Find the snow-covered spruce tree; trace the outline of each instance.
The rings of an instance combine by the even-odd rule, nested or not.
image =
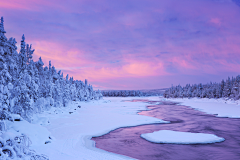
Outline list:
[[[31,45],[25,44],[25,37],[23,34],[21,44],[21,49],[19,54],[15,53],[18,56],[14,56],[15,59],[11,60],[14,65],[11,67],[7,67],[9,63],[5,62],[5,58],[11,59],[4,51],[2,58],[3,59],[2,63],[2,82],[4,87],[9,83],[13,83],[14,87],[12,96],[11,97],[11,109],[8,111],[21,115],[25,120],[31,121],[32,114],[41,112],[45,110],[48,110],[52,107],[56,107],[67,106],[68,102],[73,101],[86,101],[96,99],[100,99],[103,95],[99,92],[94,91],[91,85],[88,85],[87,80],[85,80],[85,84],[80,81],[75,81],[72,76],[69,80],[68,74],[65,79],[59,70],[58,74],[55,67],[51,65],[51,60],[49,63],[48,67],[43,64],[41,56],[37,62],[32,61],[32,55],[35,51],[31,49]],[[11,70],[7,69],[9,68],[14,68]],[[5,101],[4,104],[8,104]]]
[[[23,48],[25,44],[24,39],[24,35],[23,37],[20,54],[17,51],[16,42],[14,38],[7,39],[5,35],[6,31],[5,32],[3,22],[3,17],[1,17],[0,28],[0,159],[12,159],[16,158],[31,159],[49,159],[45,156],[41,155],[37,155],[34,151],[29,149],[29,145],[30,139],[25,135],[13,135],[7,131],[6,121],[13,121],[11,114],[13,113],[17,113],[23,116],[24,118],[29,120],[28,116],[32,113],[32,108],[31,102],[29,96],[31,93],[28,88],[29,82],[29,78],[31,81],[31,76],[28,72],[27,66],[22,63],[27,59],[23,58],[25,53]],[[32,52],[31,47],[29,47],[29,52]],[[30,53],[29,58],[31,59]]]
[[[35,113],[39,113],[45,110],[48,110],[52,107],[56,107],[67,106],[68,102],[73,101],[86,101],[103,98],[100,91],[94,91],[92,86],[88,84],[86,79],[84,84],[82,81],[75,80],[71,76],[69,80],[68,74],[64,79],[62,71],[57,72],[54,66],[52,66],[50,61],[48,66],[44,66],[41,56],[37,62],[32,61],[34,50],[30,44],[26,44],[24,34],[22,37],[21,44],[21,48],[19,53],[17,53],[16,41],[12,37],[8,40],[5,35],[5,31],[3,25],[3,18],[1,19],[0,30],[0,85],[2,89],[0,92],[1,106],[2,106],[1,110],[6,110],[11,113],[15,113],[21,115],[25,120],[31,121],[31,116]],[[8,86],[14,86],[9,88]]]
[[[20,115],[24,119],[30,122],[32,121],[32,115],[36,113],[40,113],[53,107],[60,107],[65,106],[65,108],[70,101],[82,101],[97,100],[102,98],[102,95],[100,91],[94,91],[92,86],[87,83],[85,79],[85,85],[82,81],[74,80],[73,76],[69,79],[64,77],[60,70],[57,72],[54,66],[52,66],[50,61],[48,66],[44,66],[41,56],[38,61],[34,62],[32,58],[34,53],[33,47],[25,42],[25,35],[22,36],[20,52],[17,52],[16,42],[14,38],[7,39],[5,35],[6,31],[4,29],[3,18],[2,16],[0,24],[0,131],[0,159],[6,159],[6,156],[13,158],[22,158],[31,157],[28,159],[46,159],[48,158],[42,155],[38,155],[27,147],[28,139],[25,135],[21,135],[13,137],[3,138],[3,134],[6,130],[5,121],[13,121],[10,115],[16,114]]]
[[[238,77],[232,77],[232,79],[231,80],[229,76],[226,80],[226,81],[223,80],[219,83],[213,83],[211,82],[207,84],[194,84],[192,85],[188,84],[184,87],[179,86],[181,85],[175,86],[173,86],[165,91],[163,95],[166,98],[189,98],[193,97],[206,98],[229,98],[237,100],[240,99],[240,75],[236,76]]]

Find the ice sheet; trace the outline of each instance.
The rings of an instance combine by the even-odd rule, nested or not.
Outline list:
[[[183,132],[167,130],[159,130],[161,131],[156,131],[152,133],[149,133],[141,134],[141,137],[151,142],[156,143],[165,143],[182,144],[205,144],[210,143],[221,142],[225,140],[225,139],[212,134],[200,133]]]

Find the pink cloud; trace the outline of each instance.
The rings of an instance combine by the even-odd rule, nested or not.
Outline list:
[[[130,1],[126,0],[118,1],[105,0],[101,1],[91,0],[72,0],[68,1],[58,0],[48,0],[36,1],[24,0],[20,1],[14,0],[0,2],[1,14],[7,18],[5,25],[7,34],[17,38],[21,37],[23,32],[26,36],[27,43],[32,43],[34,48],[36,49],[34,59],[37,60],[41,56],[47,66],[50,59],[55,67],[64,71],[64,75],[68,74],[76,79],[88,79],[93,82],[99,87],[106,88],[109,86],[119,88],[127,88],[131,86],[144,88],[149,78],[157,86],[167,87],[174,83],[184,82],[184,76],[189,77],[185,81],[192,83],[200,81],[200,78],[193,78],[203,75],[202,79],[211,79],[213,75],[226,76],[239,73],[240,49],[240,34],[239,7],[230,1],[223,1],[181,0],[145,1],[147,0]],[[18,39],[18,46],[20,43],[20,39]]]
[[[211,23],[215,24],[219,26],[221,25],[221,22],[219,18],[211,18],[210,20],[210,24]]]

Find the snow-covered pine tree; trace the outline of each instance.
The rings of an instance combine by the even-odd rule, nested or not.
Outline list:
[[[32,59],[34,52],[31,45],[26,44],[24,35],[22,36],[20,52],[18,54],[17,51],[16,42],[14,38],[7,39],[5,35],[6,32],[4,28],[3,22],[3,18],[1,18],[0,29],[0,102],[1,108],[0,112],[4,110],[11,113],[16,113],[20,115],[29,121],[31,120],[31,115],[34,113],[38,113],[48,109],[54,106],[56,107],[60,107],[67,104],[70,100],[85,100],[98,99],[102,97],[102,93],[94,91],[91,85],[87,85],[87,80],[84,85],[82,81],[75,81],[72,76],[69,80],[64,78],[60,71],[58,75],[54,65],[53,67],[50,60],[49,66],[44,66],[41,56],[37,62],[34,62]]]
[[[230,98],[238,99],[239,91],[240,76],[238,76],[235,78],[234,79],[231,92]]]
[[[165,91],[163,95],[163,96],[167,98],[176,97],[191,97],[210,98],[220,98],[222,97],[234,99],[240,99],[240,75],[239,76],[230,78],[231,77],[228,77],[225,82],[223,79],[220,83],[213,83],[211,82],[207,84],[202,85],[201,83],[197,85],[195,84],[192,85],[188,84],[184,87],[178,86],[173,86],[166,90]]]
[[[5,35],[6,31],[4,29],[4,22],[3,17],[1,17],[0,30],[0,46],[6,46],[7,39]]]
[[[91,100],[94,94],[95,99],[100,99],[102,96],[99,90],[98,92],[93,91],[92,86],[85,85],[88,93],[83,95],[85,99],[77,94],[85,92],[84,84],[80,81],[76,81],[71,77],[70,87],[67,81],[63,77],[63,75],[57,74],[55,68],[49,62],[49,68],[45,66],[41,58],[41,56],[37,62],[32,61],[34,50],[30,44],[26,44],[24,35],[22,36],[20,52],[17,52],[16,40],[12,38],[7,39],[5,35],[4,22],[3,17],[1,17],[0,28],[0,128],[3,134],[6,128],[4,121],[12,119],[11,118],[10,114],[14,113],[19,115],[30,122],[33,114],[35,113],[39,113],[52,107],[60,107],[64,104],[76,98],[77,96],[78,100]],[[0,144],[6,144],[7,149],[0,151],[0,159],[15,158],[13,155],[24,158],[29,154],[29,159],[48,159],[41,155],[37,155],[26,146],[25,142],[28,143],[28,139],[24,134],[20,137],[15,137],[21,141],[15,145],[15,139],[7,139],[8,142],[11,141],[11,145],[7,145],[6,139],[0,139]],[[66,98],[64,103],[63,99],[64,95],[68,94],[68,90],[71,90],[71,98]],[[10,157],[6,157],[8,152]],[[76,88],[77,84],[79,84],[77,90]]]
[[[223,97],[229,97],[231,93],[231,81],[229,76],[228,79],[226,81],[225,85],[223,89]]]

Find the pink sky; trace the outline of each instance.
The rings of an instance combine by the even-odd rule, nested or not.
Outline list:
[[[151,89],[164,88],[179,84],[184,85],[188,83],[196,83],[219,82],[229,76],[235,76],[239,74],[240,62],[240,0],[193,0],[125,0],[118,1],[108,0],[71,0],[67,1],[59,0],[9,0],[0,2],[0,16],[4,16],[6,35],[8,38],[13,37],[17,40],[19,46],[22,34],[25,34],[26,42],[33,45],[35,51],[34,60],[38,60],[40,55],[47,66],[49,59],[56,68],[63,71],[64,75],[68,74],[76,79],[81,80],[87,79],[97,89]]]

